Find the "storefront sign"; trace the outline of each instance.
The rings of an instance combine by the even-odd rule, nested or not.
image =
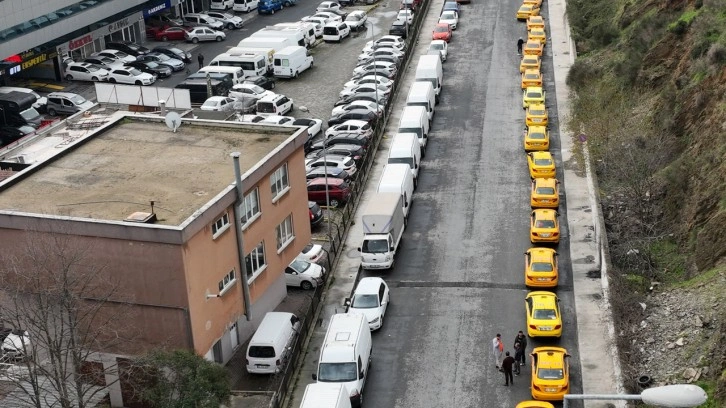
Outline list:
[[[120,30],[132,24],[134,21],[133,22],[129,17],[125,18],[108,25],[107,28],[108,33],[112,33]]]
[[[79,38],[69,41],[68,46],[68,51],[72,51],[76,49],[81,48],[86,45],[93,42],[93,37],[90,33]]]
[[[21,63],[22,69],[28,69],[36,65],[55,58],[58,54],[55,50],[50,52],[44,53],[26,52],[22,54],[23,62]]]
[[[143,10],[143,18],[147,18],[164,10],[171,8],[171,0],[165,0],[165,1],[161,3],[147,9]]]

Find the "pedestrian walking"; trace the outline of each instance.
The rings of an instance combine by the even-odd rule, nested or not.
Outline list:
[[[492,350],[494,355],[495,363],[497,369],[502,370],[500,365],[502,358],[502,354],[504,350],[503,343],[501,339],[501,334],[497,333],[495,338],[493,338],[492,343]]]
[[[520,55],[522,54],[522,50],[524,42],[524,40],[520,37],[517,42],[517,51],[518,55]]]
[[[197,58],[198,60],[200,70],[204,65],[204,58],[203,54],[200,53]]]
[[[517,355],[515,352],[515,358],[516,362],[522,366],[526,365],[525,364],[525,358],[527,343],[527,336],[520,330],[515,337],[515,345],[518,341],[520,344],[522,352],[520,357],[518,360]]]
[[[504,373],[505,379],[505,386],[513,385],[513,365],[516,365],[515,359],[510,356],[510,352],[506,351],[506,356],[502,362],[502,368]]]
[[[513,363],[514,368],[513,370],[514,374],[518,376],[520,373],[520,362],[524,357],[524,350],[522,347],[520,342],[515,342],[514,347],[514,361],[515,359],[514,365]]]

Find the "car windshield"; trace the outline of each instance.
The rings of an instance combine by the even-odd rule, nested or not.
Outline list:
[[[557,315],[555,310],[553,309],[536,309],[533,313],[533,317],[534,319],[543,320],[555,320],[557,319]]]
[[[540,166],[548,166],[552,165],[552,160],[550,159],[535,159],[534,161],[535,165]]]
[[[442,13],[441,18],[446,19],[454,19],[455,17],[455,13],[450,11],[449,11]]]
[[[533,132],[529,134],[529,138],[532,139],[545,139],[545,134],[540,132]]]
[[[85,103],[87,100],[81,96],[79,95],[75,95],[71,97],[70,96],[71,101],[76,105],[79,105]]]
[[[537,220],[535,223],[535,227],[540,228],[554,228],[556,223],[552,220]]]
[[[175,54],[182,54],[183,56],[184,52],[181,49],[175,48],[169,48],[166,50],[173,52]]]
[[[530,114],[533,115],[538,116],[542,116],[546,114],[545,110],[537,109],[530,109]]]
[[[32,120],[39,117],[41,115],[32,107],[29,108],[21,112],[20,113],[21,117],[22,117],[27,120]]]
[[[435,44],[431,44],[430,48],[433,50],[443,50],[443,44],[433,43]]]
[[[535,58],[525,58],[524,61],[525,64],[535,64],[537,63],[537,59]]]
[[[290,264],[290,267],[299,273],[303,273],[310,268],[310,263],[306,261],[297,259]]]
[[[203,104],[202,106],[211,107],[215,107],[219,104],[219,100],[213,99],[215,100],[206,100]]]
[[[436,26],[434,31],[437,32],[446,32],[448,31],[448,27],[444,26]]]
[[[389,245],[387,240],[383,239],[377,240],[364,240],[362,247],[362,252],[369,253],[385,253],[389,251]]]
[[[357,380],[357,367],[355,362],[351,362],[349,363],[320,363],[318,367],[318,382],[349,382]]]
[[[354,295],[352,302],[351,307],[356,309],[373,308],[378,307],[378,296],[375,294],[363,294],[361,295]]]
[[[275,109],[273,104],[269,102],[258,102],[257,105],[257,111],[260,113],[275,113]]]
[[[91,72],[95,72],[102,68],[94,64],[89,64],[89,65],[85,67]]]
[[[539,369],[537,373],[537,378],[545,380],[560,380],[564,378],[564,371],[561,369],[553,369]]]
[[[255,94],[260,94],[265,92],[265,91],[262,87],[255,85],[252,85],[248,86],[242,88],[245,89],[245,88],[250,90]]]
[[[531,266],[531,270],[534,272],[551,272],[553,271],[553,267],[551,263],[545,262],[533,262]]]
[[[130,68],[129,71],[132,75],[137,76],[142,74],[143,73],[139,70],[135,68]]]
[[[527,94],[527,98],[534,99],[538,99],[542,97],[542,94],[539,92],[528,92]]]
[[[129,55],[121,51],[116,51],[116,53],[115,53],[118,58],[124,58],[129,56]]]
[[[172,58],[164,54],[155,54],[155,58],[156,57],[161,61],[167,61],[171,59]]]
[[[539,75],[535,73],[530,73],[525,75],[525,79],[539,79]]]
[[[146,66],[151,69],[156,69],[160,67],[161,66],[157,63],[152,61],[148,61],[147,63],[146,61]]]
[[[355,15],[349,15],[346,19],[346,21],[350,21],[354,22],[360,20],[360,17]]]
[[[536,190],[537,195],[538,194],[545,195],[553,195],[554,193],[555,192],[553,187],[538,187]]]

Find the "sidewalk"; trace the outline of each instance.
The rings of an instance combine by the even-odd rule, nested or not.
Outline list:
[[[548,2],[550,37],[549,46],[553,55],[553,66],[556,88],[556,101],[559,114],[561,153],[564,167],[564,179],[570,240],[570,256],[572,268],[578,331],[578,351],[582,373],[582,394],[615,394],[623,392],[619,361],[614,339],[614,332],[607,291],[607,268],[601,255],[604,238],[604,230],[595,193],[596,189],[589,166],[586,172],[581,171],[582,165],[574,155],[573,135],[566,131],[565,124],[569,116],[569,90],[566,83],[567,74],[576,57],[576,53],[566,18],[566,2],[562,0]],[[585,408],[625,407],[624,401],[585,401]]]

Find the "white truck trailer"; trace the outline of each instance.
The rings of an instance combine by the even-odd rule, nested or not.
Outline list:
[[[400,243],[405,226],[405,217],[403,212],[402,195],[398,193],[376,193],[367,206],[362,216],[362,222],[364,233],[363,243],[359,250],[361,254],[361,264],[364,269],[389,269],[393,267],[395,254]]]

